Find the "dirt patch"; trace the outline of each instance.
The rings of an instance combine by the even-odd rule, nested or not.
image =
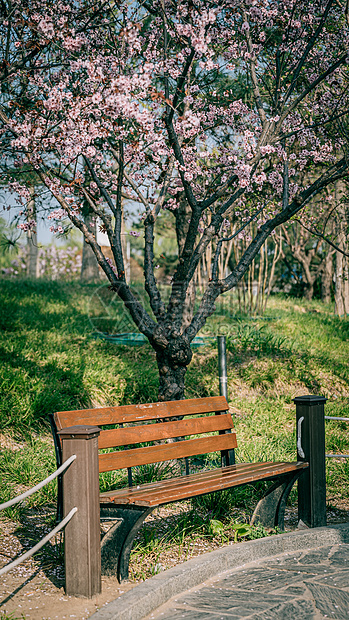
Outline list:
[[[11,436],[0,433],[0,448],[12,450],[16,452],[24,448],[26,443],[22,442],[16,442]]]
[[[50,620],[74,618],[81,620],[86,619],[105,604],[113,600],[136,585],[136,582],[120,585],[116,577],[102,577],[102,593],[91,599],[78,598],[64,595],[63,545],[62,538],[59,534],[43,550],[8,573],[0,578],[0,619],[15,618],[35,620]],[[53,516],[45,511],[22,520],[21,525],[5,519],[0,520],[0,566],[3,566],[30,548],[50,529],[47,525],[47,518]]]

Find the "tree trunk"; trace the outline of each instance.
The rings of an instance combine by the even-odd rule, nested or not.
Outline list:
[[[335,288],[335,311],[338,316],[342,317],[349,313],[349,295],[348,272],[348,258],[340,252],[336,250]],[[346,237],[347,221],[347,212],[343,203],[339,203],[337,208],[338,222],[338,245],[343,251],[347,251],[348,246]]]
[[[347,316],[349,316],[349,272],[348,257],[343,257],[345,262],[344,269],[344,274],[343,293],[344,309]]]
[[[29,230],[27,233],[27,276],[32,279],[37,279],[39,275],[38,247],[37,238],[37,231],[35,227],[35,230]],[[28,220],[34,220],[37,224],[37,218],[35,202],[35,186],[30,185],[29,189],[31,197],[30,201],[28,205]]]
[[[310,301],[313,299],[314,290],[314,286],[313,283],[311,283],[307,282],[304,292],[304,298]]]
[[[331,299],[331,288],[333,277],[333,253],[330,249],[326,256],[324,267],[322,272],[321,281],[321,295],[323,303],[330,303]]]
[[[165,353],[161,352],[157,353],[157,360],[159,371],[159,401],[180,400],[184,399],[185,379],[186,370],[187,370],[186,366],[181,366],[173,367],[169,362],[168,358]]]
[[[179,252],[179,256],[182,253],[188,231],[190,216],[191,218],[191,212],[186,200],[185,199],[180,201],[179,206],[175,213],[176,221],[176,233]],[[196,297],[196,285],[195,278],[193,278],[188,287],[183,310],[182,321],[183,331],[190,325],[193,315]],[[200,270],[200,264],[198,268]]]
[[[196,289],[197,291],[196,283],[193,278],[188,287],[186,298],[183,311],[183,320],[182,318],[183,331],[189,326],[193,317],[194,310],[196,297]]]
[[[341,253],[337,251],[336,254],[335,288],[335,311],[337,315],[341,317],[349,314],[349,284],[348,279],[349,275],[348,262],[348,258]]]
[[[94,281],[99,279],[99,268],[97,260],[95,255],[89,244],[87,244],[84,237],[83,243],[82,258],[81,273],[80,277],[81,281],[88,282]],[[94,235],[96,238],[96,222],[93,222],[93,218],[90,216],[85,216],[85,222],[89,229]]]
[[[168,344],[165,348],[156,347],[156,353],[159,372],[159,401],[178,400],[184,399],[185,379],[187,368],[192,358],[192,352],[188,339],[182,336],[172,337],[167,340]]]
[[[343,255],[340,251],[336,251],[336,258],[335,281],[335,311],[338,316],[344,316],[345,310],[344,312],[343,291]]]

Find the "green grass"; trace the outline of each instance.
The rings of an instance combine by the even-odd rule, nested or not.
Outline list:
[[[114,294],[106,287],[73,283],[2,280],[0,294],[0,436],[2,448],[0,455],[0,503],[34,485],[55,469],[53,447],[48,424],[48,414],[58,410],[157,401],[158,379],[155,356],[150,346],[136,347],[117,346],[93,337],[94,332],[136,331]],[[328,398],[326,414],[349,417],[348,343],[349,321],[334,317],[333,307],[276,296],[270,300],[266,316],[254,319],[238,316],[229,298],[224,298],[203,333],[227,333],[229,402],[234,408],[239,447],[237,453],[237,461],[294,460],[296,455],[294,396],[308,393],[321,394]],[[183,520],[161,544],[166,545],[168,540],[191,539],[213,536],[210,520],[222,522],[225,528],[222,537],[233,531],[229,510],[251,506],[260,492],[260,485],[193,500],[190,520],[197,525],[190,531]],[[218,395],[217,350],[214,345],[196,350],[186,378],[186,398]],[[328,499],[349,499],[349,461],[327,461]],[[25,512],[48,505],[54,514],[56,487],[54,482],[21,505],[7,511],[7,517],[20,520]],[[349,452],[348,424],[328,422],[326,428],[326,452]],[[138,483],[167,474],[163,468],[155,467],[137,471]],[[103,491],[122,483],[124,472],[104,474],[102,482]],[[141,542],[135,553],[149,552],[149,540]],[[155,533],[150,542],[155,548],[157,544]],[[199,514],[199,523],[192,516]],[[296,501],[294,491],[290,501]]]
[[[159,532],[159,524],[155,522],[145,523],[139,534],[138,539],[131,553],[130,564],[130,577],[135,580],[146,579],[163,570],[168,555],[172,557],[176,554],[178,562],[186,561],[193,555],[195,546],[199,544],[202,548],[214,544],[218,547],[231,541],[237,542],[265,537],[277,531],[268,532],[261,526],[255,527],[226,515],[222,521],[218,520],[215,514],[207,511],[196,503],[191,509],[182,512],[175,518],[169,518],[164,530]]]
[[[2,368],[0,383],[0,427],[22,434],[46,428],[48,414],[54,411],[94,406],[157,399],[157,373],[154,364],[149,364],[149,351],[145,348],[128,350],[124,347],[116,349],[114,345],[92,338],[94,325],[90,315],[89,304],[96,287],[73,285],[53,282],[47,283],[34,283],[23,281],[3,281],[1,293],[0,330],[0,357]]]

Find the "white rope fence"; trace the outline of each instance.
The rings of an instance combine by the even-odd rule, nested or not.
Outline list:
[[[0,576],[8,572],[24,561],[29,558],[33,555],[40,549],[57,533],[66,525],[77,511],[75,506],[62,521],[49,533],[38,543],[31,549],[25,553],[9,564],[0,569]]]
[[[62,521],[38,543],[32,548],[10,563],[0,569],[0,576],[8,572],[33,555],[39,550],[58,532],[63,529],[77,511],[75,506]],[[2,510],[10,507],[29,497],[44,486],[53,480],[67,469],[76,458],[76,455],[72,455],[52,474],[29,490],[14,498],[0,505],[0,510]]]
[[[69,467],[70,464],[76,459],[76,455],[73,455],[67,459],[54,473],[49,476],[44,480],[33,487],[29,490],[14,498],[0,505],[0,510],[2,510],[10,507],[29,497],[44,486],[53,480]]]

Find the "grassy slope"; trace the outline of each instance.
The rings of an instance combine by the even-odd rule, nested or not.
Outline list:
[[[120,325],[120,306],[114,306],[111,317],[112,298],[108,298],[109,308],[102,310],[91,302],[97,287],[53,282],[2,281],[0,297],[0,423],[4,448],[1,455],[2,499],[12,496],[16,489],[31,486],[54,468],[53,450],[47,424],[47,414],[59,410],[157,400],[157,373],[153,351],[148,346],[137,348],[120,347],[92,338],[100,313],[108,317],[99,323],[106,331]],[[306,393],[321,393],[329,398],[327,413],[349,416],[349,384],[347,373],[349,322],[334,318],[331,308],[326,308],[317,302],[308,303],[276,298],[270,301],[267,317],[257,320],[237,320],[225,303],[221,304],[218,315],[212,318],[207,330],[213,333],[224,330],[228,335],[228,362],[230,403],[238,409],[235,419],[240,443],[239,460],[295,459],[294,410],[292,397]],[[197,350],[187,376],[187,397],[218,394],[217,359],[215,346]],[[328,463],[329,478],[329,497],[337,494],[348,495],[349,463]],[[349,452],[347,426],[343,423],[328,425],[328,452]],[[53,501],[55,490],[53,485],[31,500],[42,503]]]

